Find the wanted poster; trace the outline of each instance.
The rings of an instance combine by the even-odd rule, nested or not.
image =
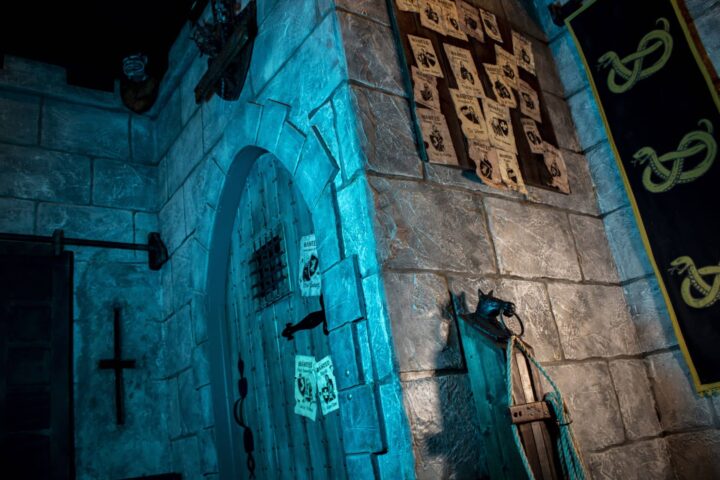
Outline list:
[[[427,38],[419,37],[412,35],[408,35],[408,39],[414,56],[416,65],[420,73],[426,74],[442,78],[443,74],[437,54],[436,54],[431,40]]]
[[[430,162],[434,163],[450,165],[458,165],[458,162],[450,134],[444,116],[439,112],[426,109],[418,109],[417,114],[421,125],[421,129],[426,149]]]
[[[488,36],[489,37],[499,43],[504,43],[498,26],[497,19],[495,15],[483,9],[479,9],[482,23]]]
[[[497,153],[499,161],[503,182],[510,190],[517,191],[524,194],[528,193],[523,180],[519,167],[516,154],[509,152],[498,150]]]
[[[487,98],[483,100],[484,111],[490,139],[492,145],[505,151],[517,153],[514,134],[508,107],[504,106],[497,102]]]
[[[492,146],[475,142],[469,142],[469,157],[476,163],[476,173],[485,184],[494,188],[505,189],[503,182],[496,150]]]
[[[296,355],[295,360],[295,383],[294,390],[295,402],[294,413],[308,418],[315,421],[317,412],[317,404],[315,400],[316,390],[315,367],[315,358],[310,356]]]
[[[544,161],[547,168],[552,177],[552,181],[549,185],[557,188],[562,192],[566,194],[570,194],[569,180],[566,166],[562,154],[559,149],[544,141]]]
[[[443,35],[446,35],[444,17],[441,4],[440,4],[439,0],[419,0],[420,12],[420,22],[422,26]]]
[[[442,10],[444,23],[444,28],[447,35],[467,42],[468,37],[461,27],[460,22],[459,15],[456,2],[453,0],[439,0]]]
[[[461,123],[462,130],[467,139],[481,143],[489,144],[489,140],[486,123],[481,111],[477,98],[471,95],[464,94],[456,89],[450,89],[451,94],[455,108],[456,114]]]
[[[519,77],[518,67],[514,56],[502,48],[496,45],[495,47],[496,57],[496,64],[500,69],[504,78],[513,88],[517,88]]]
[[[440,103],[436,77],[421,73],[417,67],[413,66],[411,68],[412,79],[413,83],[414,99],[416,103],[440,112]]]
[[[535,61],[531,42],[528,39],[517,32],[512,31],[513,51],[517,66],[524,69],[532,75],[536,75],[535,65]]]
[[[521,113],[531,118],[537,122],[542,123],[541,113],[540,108],[539,97],[537,93],[527,82],[520,80],[518,83],[519,100]]]
[[[458,10],[461,29],[465,32],[468,37],[474,38],[480,42],[485,42],[485,37],[480,17],[479,10],[471,5],[461,0],[458,3]]]
[[[484,64],[485,70],[489,78],[497,102],[506,107],[513,108],[517,108],[517,100],[510,84],[506,80],[498,65]]]
[[[318,296],[321,294],[321,276],[315,234],[305,236],[301,237],[300,245],[299,278],[301,293],[303,297]]]
[[[443,44],[444,49],[460,91],[465,94],[471,95],[477,97],[484,97],[485,93],[473,59],[470,51],[465,49],[446,44]]]
[[[523,118],[521,121],[523,128],[525,136],[531,149],[532,153],[537,154],[545,154],[545,147],[539,131],[537,125],[534,120],[530,119]]]
[[[401,11],[412,12],[420,12],[419,0],[396,0],[397,9]]]
[[[317,385],[317,392],[323,416],[339,409],[339,401],[338,394],[332,361],[329,355],[315,363],[315,377]]]

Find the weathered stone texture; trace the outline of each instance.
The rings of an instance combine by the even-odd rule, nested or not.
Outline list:
[[[612,149],[606,140],[599,145],[586,153],[587,159],[592,177],[597,193],[599,209],[603,213],[609,213],[621,207],[629,205],[629,202]]]
[[[63,229],[66,237],[86,238],[111,241],[132,242],[133,236],[133,221],[131,212],[127,211],[97,207],[75,206],[42,203],[38,206],[37,215],[37,235],[51,235],[55,229]]]
[[[130,118],[131,150],[131,157],[134,162],[146,164],[156,164],[157,162],[155,121],[147,116],[132,115]]]
[[[125,160],[129,158],[129,116],[125,113],[97,109],[82,105],[77,105],[52,101],[48,101],[43,108],[42,125],[41,144],[50,148],[109,158]]]
[[[458,478],[479,478],[487,474],[483,453],[480,427],[473,407],[472,392],[466,375],[446,375],[438,377],[427,378],[403,383],[405,406],[412,430],[416,467],[417,479]]]
[[[525,329],[523,340],[533,347],[535,357],[541,362],[550,361],[557,361],[562,359],[562,351],[555,322],[545,286],[541,283],[510,279],[463,278],[453,277],[449,279],[450,291],[457,295],[465,291],[466,295],[467,308],[474,312],[477,302],[477,289],[480,288],[486,293],[493,291],[496,297],[515,303],[517,312],[522,319]],[[516,320],[505,318],[504,320],[509,327],[515,330],[520,330]]]
[[[67,202],[81,204],[87,204],[90,200],[90,160],[85,157],[33,148],[29,148],[4,145],[0,151],[0,195],[4,196],[25,198],[38,200]]]
[[[560,148],[574,152],[579,152],[582,150],[580,142],[578,139],[578,132],[575,127],[575,123],[568,104],[564,99],[560,98],[546,92],[543,97],[547,108],[548,114],[556,136],[558,144]]]
[[[647,375],[645,364],[642,360],[618,360],[610,363],[610,369],[615,389],[617,393],[626,433],[629,440],[636,440],[643,437],[650,437],[658,435],[661,431],[651,387]]]
[[[632,354],[639,352],[634,326],[631,319],[620,287],[550,283],[548,289],[565,356],[569,359],[578,359]]]
[[[520,0],[502,1],[503,9],[505,13],[505,17],[513,28],[525,35],[529,35],[546,43],[547,39],[546,33],[541,26],[535,19],[529,10],[527,3]]]
[[[363,129],[359,131],[361,146],[366,156],[367,167],[372,171],[380,173],[420,178],[422,176],[421,165],[416,146],[414,133],[411,129],[412,124],[408,103],[406,99],[373,90],[357,87],[353,87],[352,91],[356,98],[359,117],[362,123]]]
[[[489,197],[485,202],[488,211],[489,223],[497,254],[500,271],[504,274],[528,277],[538,277],[561,278],[580,281],[580,271],[568,220],[565,213]],[[463,242],[459,247],[465,247]],[[468,245],[474,242],[468,241]]]
[[[167,247],[170,254],[180,245],[186,236],[185,217],[183,195],[183,191],[177,191],[159,212],[159,218],[162,237]]]
[[[670,460],[666,443],[664,439],[655,439],[620,447],[612,448],[604,452],[587,456],[588,467],[594,480],[642,480],[647,479],[660,480],[664,479],[671,480],[676,479]],[[705,477],[693,477],[699,479]]]
[[[618,276],[612,255],[609,248],[603,222],[599,219],[582,216],[571,215],[570,220],[583,274],[584,280],[612,283],[618,282]]]
[[[128,164],[130,163],[108,160],[95,160],[93,166],[93,203],[97,205],[151,211],[157,210],[158,186],[157,167]]]
[[[382,448],[382,442],[380,426],[373,387],[369,385],[363,385],[347,390],[339,395],[340,401],[340,414],[341,418],[345,453],[366,453],[379,452]]]
[[[364,303],[356,258],[350,257],[336,264],[323,274],[323,279],[325,283],[323,291],[326,296],[325,305],[328,329],[332,330],[364,317]]]
[[[624,293],[629,306],[631,316],[636,330],[640,351],[649,352],[677,345],[677,340],[674,333],[672,323],[666,308],[665,302],[658,283],[655,277],[640,279],[624,286]]]
[[[31,201],[10,199],[1,198],[0,201],[0,231],[7,233],[17,233],[30,234],[34,232],[35,214],[35,203]]]
[[[595,215],[599,213],[595,190],[592,181],[588,167],[588,163],[583,155],[563,150],[562,154],[566,163],[571,193],[567,195],[537,187],[528,186],[528,199],[534,202],[541,203],[581,213]]]
[[[379,255],[386,267],[427,269],[477,273],[494,272],[495,266],[482,208],[477,198],[470,194],[436,188],[421,183],[371,178],[370,183],[374,191]]]
[[[567,100],[575,125],[583,126],[577,132],[579,143],[584,151],[606,139],[607,137],[600,113],[600,112],[589,87],[578,92]]]
[[[190,120],[170,149],[167,154],[167,187],[168,195],[172,195],[182,185],[193,168],[200,161],[203,156],[202,131],[202,121],[200,113],[196,113]]]
[[[351,52],[347,57],[349,78],[364,84],[400,95],[406,95],[396,49],[388,47],[394,46],[394,37],[391,28],[354,14],[338,11],[338,17],[344,45],[347,52]]]
[[[616,263],[621,281],[636,279],[653,273],[651,265],[643,244],[637,225],[630,207],[626,207],[612,213],[604,218],[605,225],[610,247]]]
[[[585,72],[580,67],[581,61],[576,48],[571,38],[569,33],[565,32],[553,41],[550,46],[564,89],[565,96],[571,96],[585,87],[588,82]]]
[[[431,274],[407,274],[385,273],[384,279],[396,352],[401,372],[442,370],[462,368],[463,364],[457,329],[447,309],[449,302],[447,284],[442,277]]]
[[[579,443],[582,452],[588,452],[605,448],[609,446],[621,443],[624,439],[623,424],[608,368],[606,362],[592,362],[588,363],[548,367],[549,373],[560,389],[564,400],[569,409],[573,423],[573,432]]]
[[[649,375],[652,383],[662,427],[667,432],[671,432],[691,428],[710,426],[714,423],[712,408],[707,398],[699,397],[696,393],[693,386],[682,355],[679,351],[675,351],[648,356],[649,368]]]
[[[4,91],[0,93],[0,141],[17,144],[36,144],[38,141],[38,123],[40,107],[40,99],[39,97]]]
[[[386,1],[378,0],[335,0],[335,4],[338,8],[355,13],[360,15],[369,17],[386,25],[390,24]]]
[[[717,71],[720,67],[720,37],[717,33],[720,28],[720,5],[716,4],[699,17],[695,19],[695,25],[706,52]]]
[[[667,437],[673,464],[675,465],[678,480],[688,480],[715,479],[720,478],[720,440],[720,430],[706,430],[704,431],[692,432],[673,435]]]

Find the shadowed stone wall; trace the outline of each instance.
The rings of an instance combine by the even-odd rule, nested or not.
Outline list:
[[[527,323],[526,338],[562,388],[574,418],[575,432],[594,478],[674,478],[708,478],[715,474],[718,443],[717,416],[711,401],[694,395],[656,286],[636,235],[626,234],[633,221],[603,130],[594,121],[596,116],[580,65],[575,63],[567,34],[549,25],[546,11],[538,12],[543,21],[535,21],[532,2],[480,0],[472,2],[502,17],[533,41],[540,85],[569,170],[573,194],[568,196],[530,187],[528,198],[509,192],[500,192],[463,179],[456,169],[422,163],[418,156],[395,51],[389,48],[391,33],[384,1],[342,2],[340,19],[348,57],[352,95],[365,129],[364,162],[376,209],[375,229],[378,239],[393,336],[400,367],[405,405],[412,429],[417,478],[475,477],[483,472],[481,429],[473,412],[466,411],[472,395],[459,346],[458,333],[446,313],[448,290],[469,292],[469,304],[475,303],[477,286],[516,302]],[[718,2],[697,2],[692,8],[707,31],[718,18]],[[703,37],[710,52],[717,41],[713,33]],[[683,442],[693,440],[696,450],[680,449]]]

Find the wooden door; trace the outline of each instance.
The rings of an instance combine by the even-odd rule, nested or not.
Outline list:
[[[323,416],[319,406],[315,422],[294,412],[295,356],[300,355],[313,356],[318,361],[329,354],[328,340],[321,327],[295,333],[293,341],[280,335],[287,323],[296,324],[308,314],[320,310],[319,297],[302,296],[299,285],[300,239],[314,233],[311,215],[287,172],[273,156],[266,155],[257,160],[246,183],[232,232],[227,282],[227,310],[226,314],[233,365],[242,358],[249,391],[243,405],[236,405],[253,435],[255,472],[258,479],[342,479],[346,476],[338,410]],[[265,271],[264,276],[259,275],[257,257],[262,253],[280,256],[266,260],[277,267],[277,272]],[[238,451],[240,472],[248,477],[246,452]],[[234,386],[240,378],[235,370]]]
[[[73,455],[71,399],[72,253],[66,252],[56,257],[49,252],[30,252],[24,247],[19,254],[17,246],[9,249],[6,245],[0,245],[0,453],[1,477],[11,479],[65,480],[73,477]]]

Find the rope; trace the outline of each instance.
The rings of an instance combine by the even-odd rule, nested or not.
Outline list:
[[[526,349],[516,336],[511,336],[508,341],[506,354],[507,386],[508,403],[512,407],[512,368],[513,350],[516,343],[518,348],[523,354],[538,370],[548,381],[554,391],[546,394],[544,399],[550,406],[555,416],[559,430],[559,435],[556,443],[559,458],[563,473],[563,478],[570,480],[585,480],[586,476],[583,463],[577,448],[570,426],[571,422],[567,419],[561,394],[557,386],[546,371]],[[517,424],[512,424],[513,437],[529,480],[535,480],[534,474],[530,466],[519,433]]]

